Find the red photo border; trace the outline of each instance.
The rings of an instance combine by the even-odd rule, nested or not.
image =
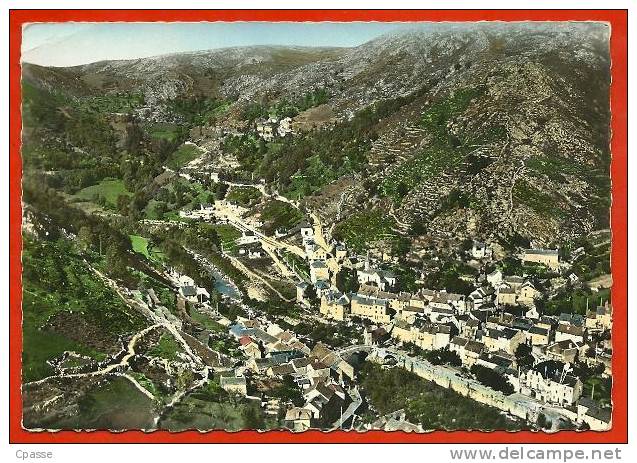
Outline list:
[[[9,379],[10,394],[9,443],[358,443],[626,443],[628,439],[627,348],[627,10],[253,10],[10,10],[10,17],[10,242],[10,356]],[[74,21],[97,22],[119,22],[278,21],[313,22],[329,21],[338,22],[367,21],[399,22],[420,21],[602,21],[611,24],[611,40],[612,81],[610,93],[612,135],[611,150],[612,207],[611,212],[612,243],[611,258],[613,281],[612,299],[614,320],[612,369],[613,373],[613,427],[607,432],[587,432],[563,431],[553,434],[525,431],[517,432],[439,431],[423,434],[375,431],[363,433],[336,431],[325,433],[315,430],[294,434],[288,431],[241,431],[233,433],[224,431],[171,433],[167,431],[114,433],[107,431],[79,432],[74,431],[48,432],[33,432],[22,429],[21,362],[22,341],[21,286],[21,167],[20,148],[21,118],[20,57],[22,25],[31,22],[61,22]]]

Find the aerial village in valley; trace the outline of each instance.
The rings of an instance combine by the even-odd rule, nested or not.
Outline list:
[[[468,294],[452,293],[443,288],[422,286],[414,292],[400,291],[400,277],[391,270],[392,256],[357,253],[327,235],[318,217],[312,213],[290,230],[277,229],[272,237],[261,231],[262,222],[248,214],[249,210],[223,199],[180,212],[180,218],[234,226],[242,235],[226,247],[229,256],[242,257],[244,262],[270,260],[272,271],[297,282],[295,302],[303,318],[323,323],[345,325],[352,334],[351,342],[337,348],[293,331],[298,319],[283,317],[283,326],[266,314],[246,306],[246,314],[231,322],[208,303],[209,294],[186,275],[175,275],[181,297],[212,315],[239,344],[243,359],[231,368],[224,366],[219,385],[228,392],[259,399],[275,414],[285,407],[285,426],[295,431],[310,429],[371,429],[425,431],[398,411],[364,423],[358,412],[367,408],[356,378],[363,357],[386,369],[401,368],[526,423],[548,430],[583,428],[605,431],[610,425],[610,408],[594,399],[594,387],[587,396],[578,370],[597,370],[602,377],[610,378],[612,309],[607,300],[589,300],[585,315],[566,313],[549,316],[537,309],[536,301],[547,297],[536,285],[537,275],[507,273],[500,264],[507,257],[499,246],[474,239],[462,254],[464,262],[478,271]],[[561,260],[559,249],[523,248],[513,257],[528,267],[553,275],[548,284],[552,290],[580,284],[568,261]],[[299,390],[302,400],[285,403],[255,392],[255,386],[272,378],[289,380]],[[255,123],[256,135],[266,140],[292,135],[290,120],[272,118]],[[221,173],[206,173],[216,181],[237,189],[254,188],[268,195],[262,184],[235,183],[223,180]],[[194,166],[179,174],[191,180],[202,175]],[[344,290],[337,277],[344,273],[353,276]],[[275,198],[299,209],[298,203],[271,192]]]

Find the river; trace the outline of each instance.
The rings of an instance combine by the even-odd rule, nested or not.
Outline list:
[[[232,284],[226,276],[220,272],[215,268],[210,268],[207,270],[211,273],[215,280],[214,287],[221,295],[235,300],[240,300],[241,296],[236,286]]]

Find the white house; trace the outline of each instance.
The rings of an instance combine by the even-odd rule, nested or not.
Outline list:
[[[520,375],[520,385],[522,393],[547,403],[562,405],[562,406],[575,404],[582,394],[583,386],[580,379],[568,373],[570,368],[568,364],[549,360],[538,364]]]
[[[357,270],[357,278],[360,285],[373,285],[384,291],[388,290],[396,285],[397,280],[394,274],[388,271],[382,270],[371,269],[367,261],[364,268]]]
[[[503,275],[501,271],[497,269],[490,273],[486,276],[487,281],[492,287],[496,288],[502,283],[503,279]]]
[[[492,256],[492,251],[490,247],[486,243],[474,240],[473,243],[471,253],[472,257],[479,260],[484,259],[490,259]]]

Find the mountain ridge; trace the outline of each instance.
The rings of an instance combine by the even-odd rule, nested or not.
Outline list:
[[[24,79],[35,85],[65,90],[76,100],[92,95],[138,91],[143,95],[144,107],[132,109],[135,119],[173,122],[181,120],[172,109],[172,102],[184,98],[216,98],[228,101],[229,107],[216,123],[249,131],[251,122],[242,118],[246,109],[255,102],[270,107],[279,101],[295,101],[309,92],[323,90],[330,95],[327,106],[339,128],[366,110],[402,98],[409,101],[371,124],[370,139],[358,148],[365,150],[365,162],[353,172],[336,165],[337,172],[369,178],[381,185],[380,192],[364,189],[338,206],[346,211],[364,207],[379,207],[395,218],[403,233],[426,221],[427,234],[462,237],[469,231],[485,238],[502,239],[518,234],[543,245],[571,239],[607,224],[608,184],[600,179],[608,173],[609,116],[607,107],[609,78],[608,27],[602,24],[578,23],[559,24],[479,24],[475,25],[442,25],[427,31],[410,30],[385,35],[353,48],[269,47],[237,47],[52,69],[25,65]],[[331,223],[338,199],[321,203],[318,212]],[[321,198],[335,178],[314,192]],[[275,178],[273,186],[281,188],[283,180]],[[310,196],[305,203],[316,204]],[[395,185],[392,179],[402,176]]]

